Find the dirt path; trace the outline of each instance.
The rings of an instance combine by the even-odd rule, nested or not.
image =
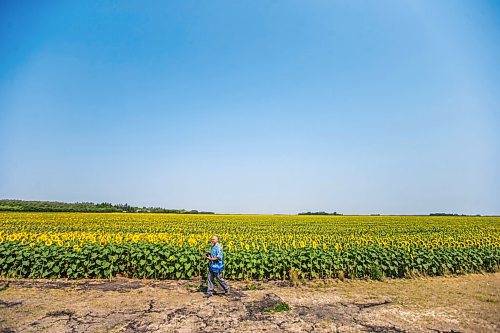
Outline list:
[[[312,281],[298,287],[285,286],[281,283],[270,282],[262,284],[249,282],[231,282],[233,289],[229,296],[216,296],[206,299],[198,289],[202,281],[162,281],[118,279],[112,281],[90,280],[69,281],[65,280],[0,280],[0,332],[235,332],[467,332],[495,332],[499,330],[500,316],[500,273],[494,274],[408,280],[389,280],[384,282],[350,281]],[[288,303],[289,311],[270,313],[265,310],[281,303]]]

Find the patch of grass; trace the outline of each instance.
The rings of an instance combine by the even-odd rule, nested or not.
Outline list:
[[[4,290],[8,289],[9,285],[9,283],[7,282],[2,286],[0,287],[0,291],[4,291]]]
[[[247,290],[257,290],[257,285],[253,283],[249,283],[251,284],[247,284],[245,288]]]
[[[198,292],[207,292],[208,288],[209,287],[205,284],[203,283],[199,285],[197,289]]]
[[[191,292],[198,291],[199,289],[199,285],[197,283],[189,282],[184,285],[185,289]]]
[[[247,290],[262,290],[263,288],[262,284],[258,283],[250,283],[245,286],[246,291]]]
[[[277,304],[273,307],[267,307],[263,309],[263,312],[272,313],[288,311],[291,309],[287,303],[282,302]]]
[[[476,294],[475,297],[478,300],[482,302],[493,303],[498,303],[498,300],[496,299],[492,296],[480,294]]]

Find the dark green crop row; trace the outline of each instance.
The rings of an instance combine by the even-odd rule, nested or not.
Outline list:
[[[229,279],[289,279],[291,274],[300,278],[334,278],[338,277],[379,279],[384,277],[397,278],[424,275],[435,276],[440,275],[498,271],[500,266],[500,248],[458,248],[414,249],[410,251],[400,248],[366,247],[341,251],[313,249],[300,249],[266,252],[241,251],[225,253],[225,267],[224,276]],[[65,247],[38,245],[32,247],[15,242],[5,242],[0,245],[0,276],[7,277],[42,278],[109,278],[119,275],[138,278],[171,279],[188,279],[206,274],[207,262],[203,257],[204,251],[189,247],[178,247],[146,243],[133,244],[109,245],[88,244],[77,250]]]

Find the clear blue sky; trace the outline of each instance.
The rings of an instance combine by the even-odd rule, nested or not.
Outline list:
[[[494,1],[35,1],[0,1],[0,198],[40,200],[111,202],[236,213],[292,213],[321,210],[348,213],[385,213],[404,214],[442,212],[500,214],[500,2]]]

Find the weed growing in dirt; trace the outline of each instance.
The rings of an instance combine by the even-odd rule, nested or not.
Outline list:
[[[246,287],[246,290],[256,290],[257,288],[256,284],[250,283],[252,284],[248,284]]]
[[[259,283],[250,283],[245,286],[246,291],[247,290],[261,290],[263,289],[263,285]]]
[[[289,305],[286,303],[282,302],[277,304],[273,307],[267,307],[263,309],[263,312],[272,313],[288,311],[290,310]]]

